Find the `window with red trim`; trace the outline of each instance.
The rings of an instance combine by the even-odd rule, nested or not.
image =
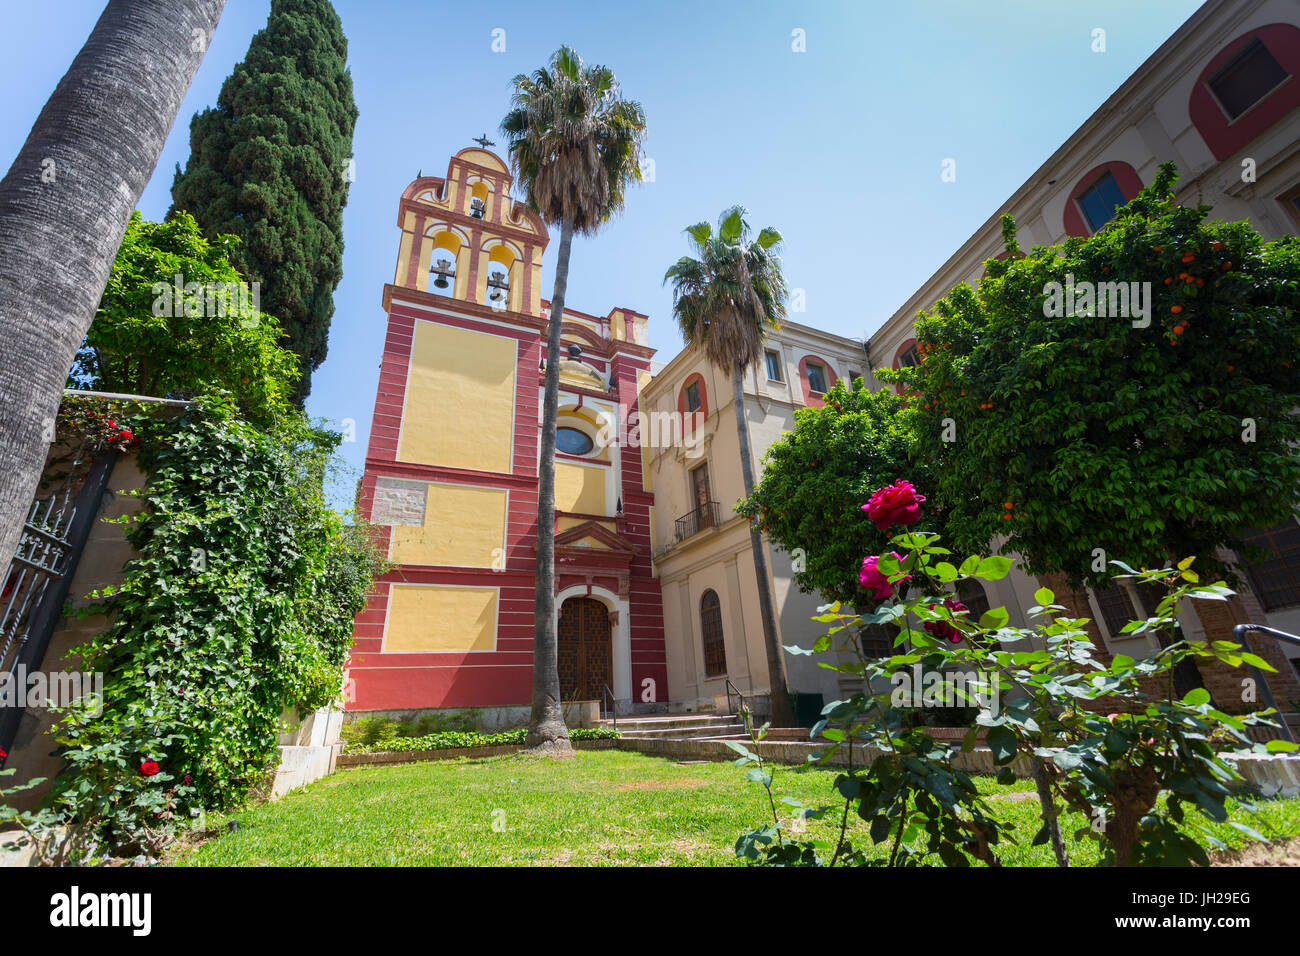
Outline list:
[[[1189,116],[1217,160],[1226,160],[1300,105],[1300,29],[1291,24],[1275,23],[1254,29],[1229,42],[1206,64],[1192,90],[1188,105]]]
[[[707,419],[709,412],[707,393],[705,382],[701,373],[694,373],[685,379],[679,392],[678,407],[685,430],[690,430],[698,420]]]
[[[806,355],[799,362],[799,374],[805,403],[814,407],[821,407],[824,395],[838,380],[833,368],[829,362],[815,355]]]
[[[920,365],[920,355],[917,340],[913,338],[903,343],[896,352],[892,365],[893,370],[897,370],[904,367],[915,367]],[[896,384],[895,389],[898,395],[905,395],[905,390],[902,384]]]
[[[1117,208],[1136,197],[1143,187],[1141,178],[1130,164],[1122,161],[1109,161],[1094,168],[1079,179],[1071,193],[1064,212],[1064,226],[1068,235],[1086,237],[1094,233],[1112,219]]]

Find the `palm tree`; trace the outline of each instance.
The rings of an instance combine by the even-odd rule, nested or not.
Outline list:
[[[110,0],[88,39],[40,113],[0,188],[0,433],[0,574],[9,564],[47,455],[51,429],[72,361],[91,324],[132,211],[151,176],[167,136],[220,17],[225,0]]]
[[[698,223],[685,230],[699,258],[684,256],[665,273],[664,282],[673,282],[673,311],[687,345],[701,345],[709,361],[731,373],[736,424],[745,495],[751,498],[755,489],[743,381],[746,368],[756,367],[763,356],[763,345],[769,329],[777,329],[785,313],[786,288],[778,254],[781,237],[775,229],[765,227],[751,243],[745,209],[737,205],[722,212],[715,232],[706,221]],[[768,665],[773,725],[790,726],[794,723],[768,572],[766,553],[760,531],[751,522],[750,531]]]
[[[549,224],[560,227],[560,241],[548,328],[539,478],[532,704],[526,745],[542,752],[569,752],[571,748],[563,717],[558,670],[554,580],[555,468],[561,327],[573,234],[592,235],[622,209],[627,185],[642,180],[639,163],[645,128],[644,111],[638,102],[623,99],[614,74],[604,66],[585,67],[577,52],[564,45],[553,55],[548,68],[513,78],[512,107],[501,124],[515,178],[525,191],[528,204]]]

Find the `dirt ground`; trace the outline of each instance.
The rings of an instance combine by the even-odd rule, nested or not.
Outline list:
[[[1259,866],[1282,867],[1300,867],[1300,836],[1287,841],[1264,845],[1257,844],[1241,849],[1211,855],[1213,866]]]

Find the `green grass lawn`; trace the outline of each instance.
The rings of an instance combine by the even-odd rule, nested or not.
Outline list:
[[[209,825],[222,831],[235,818],[240,828],[200,845],[176,849],[168,863],[193,866],[288,865],[736,865],[733,844],[740,833],[765,822],[770,811],[762,787],[745,779],[743,770],[728,763],[681,764],[633,752],[579,750],[572,761],[555,762],[512,755],[347,769],[274,802],[246,809]],[[1021,847],[1004,847],[1000,855],[1007,865],[1053,865],[1049,847],[1028,845],[1038,827],[1038,805],[1028,781],[1001,788],[990,778],[975,778],[1005,817],[1014,822]],[[1233,816],[1273,840],[1300,834],[1300,799],[1260,801],[1256,812],[1234,805]],[[829,800],[836,771],[777,767],[775,791],[814,804]],[[1215,835],[1235,849],[1252,841],[1235,828],[1214,826]],[[1096,861],[1095,843],[1070,844],[1073,861],[1084,866]],[[832,839],[836,828],[830,821],[808,821],[809,834]],[[1062,831],[1068,835],[1084,824],[1082,816],[1064,817]],[[858,825],[856,841],[869,846],[864,825]]]

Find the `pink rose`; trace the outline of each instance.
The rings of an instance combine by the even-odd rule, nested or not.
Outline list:
[[[946,640],[952,643],[959,643],[963,638],[963,633],[947,620],[927,621],[923,626],[925,630],[937,639]],[[968,614],[968,608],[960,601],[954,598],[949,598],[944,600],[944,605],[953,616]],[[930,610],[936,610],[936,605],[928,605]]]
[[[921,518],[920,504],[927,499],[919,494],[910,482],[900,479],[893,484],[878,489],[862,508],[881,531],[886,533],[892,525],[912,526]]]
[[[860,582],[863,588],[874,591],[874,597],[878,600],[885,600],[893,595],[895,585],[911,580],[911,575],[904,576],[900,581],[891,583],[882,572],[878,570],[877,565],[879,558],[875,556],[867,556],[863,562],[860,574]],[[903,557],[893,552],[889,553],[902,564]]]

